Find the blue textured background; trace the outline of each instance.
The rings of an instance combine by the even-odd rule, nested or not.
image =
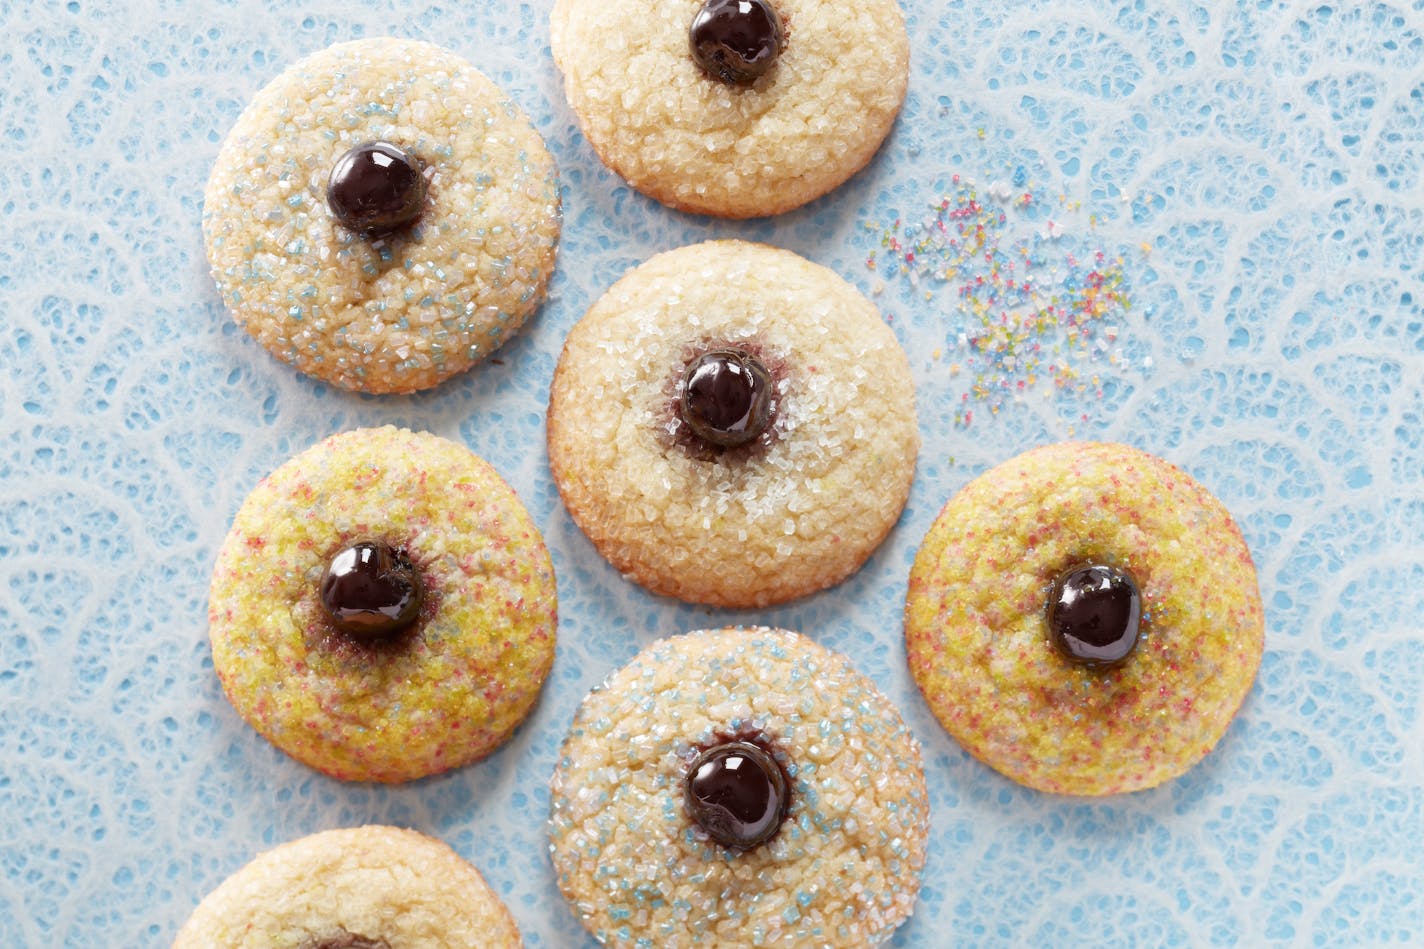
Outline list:
[[[567,111],[548,53],[547,5],[168,2],[13,1],[0,6],[0,305],[0,944],[19,946],[165,946],[198,899],[258,850],[316,829],[374,821],[411,825],[450,840],[503,892],[532,947],[586,945],[553,885],[541,828],[557,745],[584,690],[655,637],[730,620],[785,624],[846,652],[900,703],[925,746],[934,810],[932,852],[917,913],[895,945],[1038,944],[1424,944],[1424,317],[1424,2],[910,2],[915,69],[904,114],[877,162],[830,198],[773,221],[738,224],[682,217],[631,193],[598,164]],[[763,614],[726,614],[654,600],[627,585],[594,554],[561,507],[546,468],[541,411],[564,332],[620,272],[655,251],[722,234],[754,237],[792,248],[875,291],[914,358],[925,442],[918,479],[900,527],[861,573],[839,589]],[[1269,626],[1259,683],[1220,748],[1186,778],[1154,791],[1090,804],[1023,791],[967,758],[930,717],[904,669],[900,608],[913,551],[945,498],[976,473],[1026,447],[1070,435],[1124,439],[1184,465],[1236,512],[1258,561]],[[376,399],[333,392],[278,365],[228,321],[206,274],[198,224],[202,188],[221,139],[252,92],[301,55],[338,40],[394,32],[442,43],[467,56],[510,91],[546,137],[565,174],[566,230],[550,303],[500,358],[424,396]],[[431,430],[466,442],[508,476],[544,529],[559,572],[562,621],[556,670],[531,721],[489,761],[399,789],[337,784],[285,759],[235,717],[212,674],[205,630],[206,575],[231,516],[260,475],[332,431],[387,421]],[[1025,397],[958,427],[953,414],[971,376],[948,371],[961,314],[948,293],[933,298],[865,260],[897,215],[915,221],[957,173],[984,186],[1017,173],[1065,217],[1054,252],[1119,251],[1133,307],[1119,323],[1121,360],[1090,365],[1102,388]],[[1010,212],[1006,230],[1036,235],[1046,212]]]

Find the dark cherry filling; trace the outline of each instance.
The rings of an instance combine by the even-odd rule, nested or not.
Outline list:
[[[408,227],[419,217],[423,209],[427,190],[421,162],[412,154],[399,146],[383,141],[372,141],[355,146],[338,159],[330,174],[327,190],[328,207],[339,224],[366,237],[379,237]]]
[[[684,798],[689,816],[713,839],[727,848],[749,850],[771,839],[777,832],[785,819],[789,806],[788,781],[783,770],[770,754],[758,745],[743,741],[730,741],[713,746],[698,756],[687,770]]]
[[[423,592],[420,576],[404,552],[378,541],[360,541],[342,549],[333,556],[322,577],[319,589],[320,602],[332,625],[357,641],[370,643],[389,638],[412,624],[419,615]]]
[[[714,349],[696,358],[686,368],[680,389],[678,408],[681,417],[695,436],[708,445],[723,448],[735,447],[754,441],[766,431],[771,421],[774,388],[771,373],[762,361],[745,351],[734,349]]]
[[[705,0],[694,17],[689,34],[691,52],[694,60],[708,76],[728,84],[750,84],[770,70],[785,47],[785,33],[780,19],[774,8],[765,0]]]
[[[317,941],[304,944],[303,949],[390,949],[389,944],[384,940],[372,940],[361,936],[343,932],[337,935],[325,937]]]
[[[1141,613],[1141,595],[1135,580],[1126,570],[1102,564],[1089,564],[1069,569],[1055,579],[1049,590],[1047,620],[1051,642],[1067,658],[1089,666],[1108,666],[1124,661],[1134,650],[1138,642]]]

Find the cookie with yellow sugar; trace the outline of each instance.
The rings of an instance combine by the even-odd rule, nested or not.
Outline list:
[[[215,669],[238,714],[275,745],[301,762],[339,779],[395,783],[430,775],[477,760],[502,743],[531,710],[553,661],[556,629],[556,592],[552,563],[540,533],[515,494],[490,465],[463,447],[438,436],[388,427],[339,433],[294,457],[263,480],[244,502],[216,559],[209,595],[209,629]]]
[[[476,869],[443,842],[414,831],[382,825],[319,832],[264,852],[223,882],[200,903],[178,934],[173,949],[385,949],[389,947],[481,946],[490,949],[517,949],[523,944],[514,918]]]
[[[947,502],[916,555],[907,594],[906,637],[909,666],[935,716],[972,755],[1021,784],[1044,791],[1078,795],[1101,795],[1151,788],[1182,774],[1206,756],[1220,740],[1253,684],[1263,651],[1264,623],[1256,573],[1241,532],[1221,502],[1189,475],[1158,457],[1121,444],[1067,442],[1033,449],[982,474]]]

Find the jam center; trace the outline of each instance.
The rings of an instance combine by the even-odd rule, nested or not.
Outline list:
[[[418,617],[423,596],[421,578],[405,554],[380,541],[360,541],[342,549],[333,556],[322,577],[319,589],[320,603],[335,628],[360,641],[373,641],[391,636],[412,624]]]
[[[356,145],[338,159],[328,180],[327,203],[334,217],[342,226],[368,237],[379,237],[407,227],[417,219],[423,210],[427,190],[421,162],[410,152],[389,142],[375,141]]]
[[[718,349],[703,354],[690,363],[684,373],[679,398],[679,412],[693,433],[706,444],[726,448],[746,444],[758,438],[767,430],[772,417],[773,385],[771,375],[765,364],[751,354],[735,349]]]
[[[753,743],[737,741],[717,745],[700,754],[687,771],[685,800],[689,815],[714,840],[731,849],[748,850],[768,841],[776,834],[785,818],[789,806],[787,780],[781,768],[768,752]]]
[[[785,33],[780,19],[774,8],[765,0],[705,0],[694,17],[689,36],[693,59],[707,75],[724,83],[747,85],[769,72],[785,47]]]
[[[1093,666],[1105,666],[1123,662],[1134,650],[1138,642],[1141,616],[1141,595],[1135,580],[1125,569],[1100,564],[1073,567],[1054,580],[1049,592],[1047,617],[1051,643],[1066,657],[1082,664]]]

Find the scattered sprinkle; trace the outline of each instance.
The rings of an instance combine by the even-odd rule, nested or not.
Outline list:
[[[880,249],[867,257],[866,267],[878,274],[877,291],[891,279],[907,280],[929,302],[951,291],[955,300],[943,347],[932,352],[937,363],[948,350],[950,376],[964,376],[954,422],[962,427],[972,425],[977,405],[995,416],[1010,400],[1040,392],[1047,396],[1068,391],[1103,396],[1101,374],[1088,366],[1123,363],[1119,337],[1131,304],[1122,255],[1095,250],[1085,252],[1071,234],[1071,220],[1082,207],[1061,194],[1057,199],[1060,216],[1046,216],[1037,206],[1045,202],[1030,189],[1025,170],[1019,167],[1009,181],[993,180],[981,192],[970,182],[955,175],[952,190],[928,206],[924,217],[915,221],[895,220],[885,227],[867,223],[868,230],[881,230]]]

